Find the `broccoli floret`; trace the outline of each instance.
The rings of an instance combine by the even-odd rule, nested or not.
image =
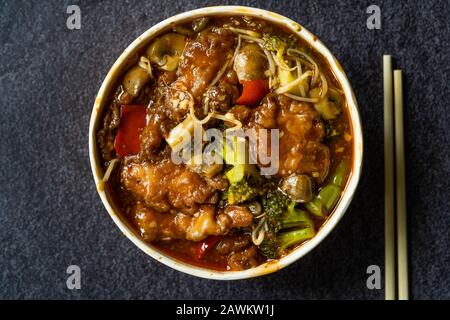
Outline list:
[[[263,204],[268,220],[270,232],[266,234],[265,238],[259,247],[259,251],[267,257],[272,259],[280,257],[287,248],[312,238],[315,234],[315,228],[313,222],[306,211],[295,208],[295,202],[291,202],[287,196],[284,196],[280,191],[265,197]]]
[[[270,189],[274,187],[273,183],[261,176],[256,165],[247,163],[248,156],[246,154],[248,149],[246,140],[234,139],[231,146],[226,144],[224,148],[224,158],[227,164],[233,167],[224,173],[230,184],[228,189],[223,196],[227,198],[229,204],[236,204],[251,200],[258,196],[266,194]],[[237,147],[241,143],[241,148]]]
[[[297,227],[306,227],[313,226],[313,223],[309,216],[309,214],[305,211],[295,208],[296,203],[280,191],[275,191],[277,192],[270,193],[265,196],[262,201],[264,211],[266,214],[270,230],[275,233],[281,229],[285,229]]]
[[[276,236],[273,234],[266,234],[264,241],[258,247],[261,253],[265,256],[270,259],[276,259],[279,255],[279,245]]]
[[[263,209],[266,214],[267,219],[269,228],[274,232],[277,232],[281,227],[282,222],[282,218],[288,207],[290,203],[289,198],[280,191],[278,191],[267,194],[262,200]]]
[[[296,43],[296,41],[295,37],[284,37],[276,35],[266,34],[264,34],[263,37],[263,47],[270,51],[275,51],[282,54],[289,48],[295,47]]]
[[[280,257],[284,254],[286,249],[290,247],[301,243],[315,236],[315,231],[314,227],[306,227],[306,228],[290,230],[277,233],[276,235],[272,234],[267,235],[263,242],[258,247],[261,253],[265,256],[270,259],[275,259]]]
[[[280,52],[279,51],[283,52],[287,49],[287,45],[286,41],[279,36],[275,35],[268,34],[264,34],[263,37],[263,41],[264,41],[263,45],[267,50]]]
[[[271,180],[267,180],[255,173],[250,175],[246,175],[243,179],[236,182],[232,182],[227,190],[223,195],[227,200],[229,204],[235,204],[240,203],[251,200],[257,197],[265,195],[268,191],[274,188],[274,184]]]
[[[294,228],[303,228],[314,227],[314,223],[310,217],[308,212],[306,211],[295,208],[296,203],[292,201],[288,207],[287,212],[283,215],[281,223],[281,229],[284,230]]]
[[[235,204],[244,202],[250,200],[254,198],[258,195],[258,189],[251,183],[250,179],[244,179],[235,183],[231,184],[227,191],[227,199],[229,204]]]
[[[265,49],[276,52],[276,57],[279,63],[284,66],[284,67],[289,68],[286,64],[284,60],[283,56],[286,50],[290,47],[294,46],[295,42],[295,38],[291,38],[281,37],[276,35],[264,34],[263,37],[263,45]]]

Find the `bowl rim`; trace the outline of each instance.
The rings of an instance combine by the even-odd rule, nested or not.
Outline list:
[[[147,30],[132,42],[122,53],[110,69],[101,86],[96,97],[90,119],[89,130],[89,153],[90,163],[97,191],[109,215],[125,236],[133,242],[137,247],[156,260],[173,269],[195,276],[208,279],[223,280],[232,280],[252,278],[272,273],[282,269],[303,257],[322,242],[338,223],[345,213],[352,199],[358,184],[362,170],[363,140],[361,121],[355,96],[352,88],[343,69],[338,61],[334,56],[316,36],[296,22],[277,13],[257,8],[242,6],[213,6],[187,11],[168,18],[158,23]],[[204,16],[219,16],[244,15],[260,18],[286,27],[303,39],[324,57],[342,86],[346,97],[353,133],[353,169],[340,199],[333,212],[327,219],[318,231],[314,238],[305,242],[285,256],[279,259],[267,262],[255,268],[242,271],[216,271],[193,265],[176,259],[162,252],[146,242],[136,233],[129,223],[118,211],[105,189],[98,187],[103,175],[99,159],[96,138],[96,130],[101,117],[101,111],[104,105],[105,98],[115,84],[121,70],[126,64],[129,58],[138,51],[153,38],[174,24]]]

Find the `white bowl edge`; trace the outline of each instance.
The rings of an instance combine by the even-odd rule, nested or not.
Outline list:
[[[356,100],[354,93],[344,71],[337,60],[321,41],[305,28],[292,20],[276,13],[261,9],[241,6],[218,6],[196,9],[173,16],[155,25],[146,31],[128,46],[112,66],[101,86],[96,98],[90,120],[89,131],[89,152],[90,162],[96,186],[98,186],[103,174],[98,159],[96,140],[96,130],[106,94],[111,90],[111,88],[130,55],[137,51],[153,37],[173,24],[207,15],[247,15],[262,18],[286,27],[304,39],[325,58],[342,86],[345,94],[350,115],[353,133],[353,144],[354,148],[352,172],[348,180],[342,196],[334,211],[319,230],[315,237],[299,246],[283,258],[265,263],[257,267],[243,271],[217,271],[199,267],[177,260],[161,252],[141,239],[133,230],[129,224],[120,214],[115,211],[105,190],[97,189],[101,199],[110,216],[119,228],[134,244],[151,257],[176,270],[199,277],[218,280],[233,280],[251,278],[271,273],[286,267],[302,257],[318,245],[334,228],[345,213],[351,201],[358,184],[362,168],[363,144],[361,122]]]

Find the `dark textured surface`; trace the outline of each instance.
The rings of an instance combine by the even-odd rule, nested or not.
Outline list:
[[[356,92],[364,125],[365,150],[363,175],[356,196],[345,217],[328,238],[310,254],[289,268],[272,275],[244,281],[221,282],[198,279],[172,270],[149,258],[122,235],[107,214],[96,192],[88,160],[88,122],[96,93],[110,66],[128,44],[155,23],[174,14],[206,5],[205,1],[103,1],[0,1],[0,99],[1,103],[0,146],[0,298],[174,298],[185,299],[194,298],[347,299],[383,299],[383,290],[368,291],[365,284],[367,265],[384,265],[383,191],[383,131],[381,55],[388,52],[395,55],[397,63],[406,72],[406,138],[411,289],[413,298],[450,298],[449,133],[449,93],[450,34],[448,1],[246,1],[241,4],[269,9],[294,19],[316,34],[340,60]],[[65,10],[67,4],[79,4],[82,11],[82,28],[78,31],[67,31]],[[382,31],[366,29],[366,7],[373,3],[380,5],[383,19]],[[82,272],[82,290],[71,291],[66,288],[66,267],[71,264],[80,265]],[[211,0],[210,5],[223,3]]]

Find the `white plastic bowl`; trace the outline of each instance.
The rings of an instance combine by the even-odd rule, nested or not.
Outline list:
[[[112,219],[124,234],[137,246],[147,254],[155,259],[172,268],[185,273],[204,278],[222,280],[247,279],[271,273],[281,269],[300,259],[318,245],[333,229],[343,216],[351,201],[359,180],[362,166],[363,142],[360,117],[358,112],[357,103],[351,86],[340,64],[327,48],[313,34],[297,23],[281,15],[261,9],[239,6],[218,6],[198,9],[186,12],[169,18],[152,27],[141,35],[126,48],[109,71],[97,95],[91,116],[89,131],[89,149],[90,161],[96,186],[98,186],[103,176],[103,172],[100,164],[96,139],[96,133],[100,119],[102,109],[105,105],[107,99],[128,59],[149,43],[151,39],[165,31],[175,24],[182,23],[203,16],[216,16],[245,15],[260,18],[284,26],[301,37],[323,56],[326,60],[342,86],[347,100],[353,132],[353,140],[354,152],[352,168],[352,172],[346,185],[342,196],[333,213],[322,226],[314,238],[304,243],[281,259],[267,262],[255,268],[243,271],[216,271],[188,264],[163,253],[148,243],[142,240],[129,223],[118,211],[107,192],[101,188],[97,187],[98,192],[104,205]]]

